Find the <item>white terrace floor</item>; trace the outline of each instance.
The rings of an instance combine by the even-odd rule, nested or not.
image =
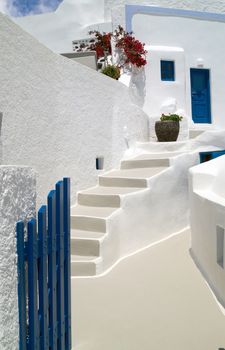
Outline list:
[[[73,305],[73,331],[76,345],[74,350],[217,350],[225,347],[225,318],[200,273],[196,268],[189,255],[190,232],[186,231],[127,259],[118,264],[108,275],[93,279],[72,279]]]

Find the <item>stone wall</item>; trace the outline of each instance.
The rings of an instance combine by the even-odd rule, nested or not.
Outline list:
[[[0,350],[18,350],[19,347],[18,342],[19,333],[18,328],[18,312],[17,269],[16,240],[16,235],[15,230],[17,221],[33,216],[35,212],[36,187],[35,180],[35,174],[33,170],[27,167],[5,166],[0,166]]]

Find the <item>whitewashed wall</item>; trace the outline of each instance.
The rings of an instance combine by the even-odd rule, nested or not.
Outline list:
[[[146,94],[144,104],[144,109],[148,114],[155,113],[157,107],[160,111],[159,105],[156,100],[155,109],[153,106],[155,97],[158,95],[162,102],[168,98],[175,98],[179,103],[178,108],[185,110],[187,116],[192,116],[191,106],[190,68],[198,68],[200,58],[203,68],[210,69],[211,89],[211,100],[212,122],[215,126],[225,127],[224,109],[225,111],[224,88],[225,72],[223,68],[225,57],[225,51],[223,46],[217,44],[223,41],[225,33],[225,23],[206,20],[197,20],[197,19],[163,15],[139,14],[133,15],[132,28],[139,39],[147,44],[151,43],[151,45],[161,47],[166,46],[172,49],[166,53],[163,53],[158,50],[158,66],[156,65],[155,58],[157,52],[152,51],[152,63],[151,60],[151,53],[149,53],[148,65],[145,70],[146,72]],[[183,70],[183,83],[180,79],[182,74],[179,74],[178,81],[173,82],[161,82],[160,73],[160,59],[173,59],[176,65],[175,70],[181,71],[177,53],[172,50],[173,47],[184,51]],[[177,83],[182,84],[179,90],[175,90]],[[181,94],[182,90],[187,99],[181,99]],[[158,83],[154,77],[154,74],[158,74]],[[153,67],[154,66],[153,82],[151,79]],[[171,89],[162,88],[162,86],[171,86]]]
[[[127,147],[124,137],[124,126],[128,127],[126,133],[131,142],[138,138],[143,140],[147,139],[148,122],[147,117],[141,109],[131,103],[128,89],[122,84],[77,63],[53,53],[38,42],[28,34],[24,32],[7,17],[0,15],[0,74],[1,78],[0,99],[0,108],[3,113],[2,134],[1,138],[2,164],[30,165],[37,171],[38,175],[37,185],[38,203],[45,200],[47,192],[54,185],[56,181],[64,176],[72,177],[72,200],[74,204],[76,191],[96,184],[96,180],[99,173],[95,168],[95,158],[101,156],[105,157],[105,169],[117,167]]]
[[[89,26],[94,26],[94,29],[98,29],[103,26],[103,30],[111,30],[111,25],[100,25],[100,23],[104,22],[104,0],[64,0],[55,12],[38,15],[14,18],[13,20],[25,30],[30,33],[42,43],[54,51],[59,53],[68,52],[72,52],[72,40],[81,39],[88,37]]]
[[[212,161],[196,166],[190,170],[190,196],[191,218],[191,254],[195,262],[211,287],[218,299],[225,308],[225,259],[223,265],[220,259],[218,261],[217,248],[223,255],[225,250],[225,241],[217,240],[217,231],[224,232],[225,228],[225,169],[225,155]]]
[[[225,0],[216,0],[212,1],[208,0],[198,0],[200,1],[192,0],[145,0],[141,1],[133,0],[105,0],[105,20],[108,21],[112,18],[113,26],[117,26],[118,24],[125,25],[125,13],[124,6],[125,4],[146,5],[151,5],[161,7],[166,7],[170,8],[183,9],[208,12],[225,13]]]
[[[30,167],[0,166],[0,350],[18,350],[19,346],[18,339],[19,339],[18,322],[17,271],[16,238],[15,231],[16,221],[26,219],[34,215],[35,209],[36,190],[35,185],[35,173]]]

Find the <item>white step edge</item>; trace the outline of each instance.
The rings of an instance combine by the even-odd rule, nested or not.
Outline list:
[[[93,233],[95,232],[85,231],[72,231],[71,236],[71,253],[72,255],[85,256],[96,256],[96,257],[100,256],[101,250],[101,244],[106,236],[108,234],[104,233],[100,233],[97,235]]]
[[[129,169],[140,168],[163,167],[169,167],[170,165],[170,159],[168,158],[158,158],[160,159],[154,158],[156,159],[137,159],[123,160],[121,163],[121,169]]]
[[[100,186],[96,186],[87,190],[78,192],[78,204],[80,205],[87,206],[106,207],[117,208],[121,207],[121,204],[122,200],[126,195],[140,191],[143,188],[127,187],[110,187]]]
[[[94,276],[101,273],[102,271],[102,257],[88,256],[83,257],[83,256],[72,255],[71,258],[71,275],[72,277],[79,276]]]

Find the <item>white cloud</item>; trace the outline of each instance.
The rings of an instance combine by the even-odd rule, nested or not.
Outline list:
[[[7,10],[7,0],[0,0],[0,12],[4,13],[8,13]]]
[[[8,15],[15,16],[13,17],[21,16],[23,15],[18,7],[15,6],[13,0],[0,0],[0,12],[4,13]],[[51,12],[52,11],[55,9],[52,5],[47,5],[46,3],[48,2],[45,0],[39,0],[39,3],[35,6],[31,12],[29,12],[29,15],[33,15],[39,13]]]
[[[39,0],[38,6],[37,4],[34,9],[30,14],[41,13],[49,12],[53,11],[54,7],[53,9],[53,6],[49,5],[46,5],[46,1],[42,0]]]

